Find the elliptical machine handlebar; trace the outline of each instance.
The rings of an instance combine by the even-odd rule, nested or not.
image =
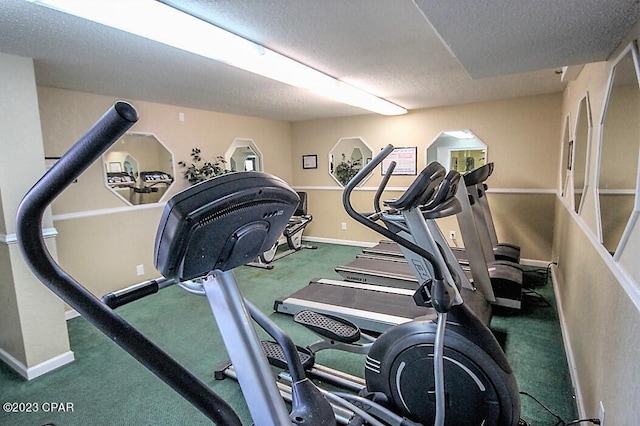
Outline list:
[[[104,303],[112,309],[114,309],[156,293],[160,290],[178,283],[177,279],[173,278],[167,279],[169,278],[162,278],[154,279],[132,285],[123,289],[108,293],[101,297],[102,302]]]
[[[373,221],[363,214],[354,209],[351,202],[351,195],[354,190],[364,179],[368,175],[390,155],[395,149],[393,145],[388,144],[346,184],[343,194],[343,205],[347,213],[351,217],[360,223],[423,257],[432,265],[434,273],[434,279],[438,281],[443,281],[444,277],[443,272],[435,257],[425,249],[402,237]],[[386,185],[388,178],[382,180],[381,185]]]
[[[380,202],[383,193],[394,171],[397,164],[394,160],[389,165],[385,174],[383,177],[374,197],[374,208],[377,213],[382,213],[382,208]]]
[[[134,107],[126,102],[119,101],[112,106],[26,194],[17,211],[17,240],[26,263],[41,282],[111,339],[195,406],[216,424],[241,425],[240,419],[228,404],[206,385],[128,323],[61,268],[47,249],[42,236],[42,221],[44,213],[53,200],[61,193],[132,126],[138,121],[138,114]]]

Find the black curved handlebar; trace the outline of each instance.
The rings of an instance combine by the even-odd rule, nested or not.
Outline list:
[[[138,114],[133,106],[125,102],[116,102],[93,126],[26,194],[17,211],[17,238],[25,261],[40,281],[111,339],[179,393],[217,424],[241,425],[240,420],[231,407],[207,386],[103,303],[61,268],[46,248],[42,234],[42,219],[45,211],[53,200],[97,159],[138,120]]]
[[[374,197],[374,208],[377,214],[382,211],[380,200],[385,189],[388,183],[397,164],[394,160],[389,165],[385,174],[383,177]]]
[[[397,235],[397,234],[369,219],[365,216],[354,209],[351,203],[351,194],[358,184],[381,163],[387,157],[393,152],[395,146],[388,144],[346,184],[343,194],[343,204],[347,214],[355,220],[395,242],[425,258],[432,266],[434,271],[434,279],[441,281],[444,280],[443,272],[435,257],[431,253],[410,241]]]

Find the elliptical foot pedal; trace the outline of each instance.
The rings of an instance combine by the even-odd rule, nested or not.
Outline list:
[[[284,352],[278,343],[271,341],[261,341],[261,347],[268,361],[271,365],[284,370],[288,370],[288,364]],[[300,360],[304,369],[306,370],[312,367],[315,362],[314,354],[306,348],[296,346]]]
[[[344,343],[355,343],[361,339],[361,333],[358,326],[345,319],[308,310],[304,310],[297,313],[293,318],[295,322],[308,328],[318,334],[329,339]]]

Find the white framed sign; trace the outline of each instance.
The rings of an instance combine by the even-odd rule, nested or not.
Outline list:
[[[394,175],[417,175],[417,147],[399,147],[394,149],[390,155],[382,162],[382,175],[385,175],[391,162],[396,162],[396,166],[392,173]]]

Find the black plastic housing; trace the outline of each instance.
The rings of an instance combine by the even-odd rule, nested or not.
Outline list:
[[[299,196],[289,185],[277,177],[261,172],[237,172],[221,175],[188,188],[177,194],[167,203],[161,219],[156,237],[154,261],[156,267],[165,277],[186,280],[202,277],[214,270],[226,271],[250,262],[275,244],[299,203]]]

